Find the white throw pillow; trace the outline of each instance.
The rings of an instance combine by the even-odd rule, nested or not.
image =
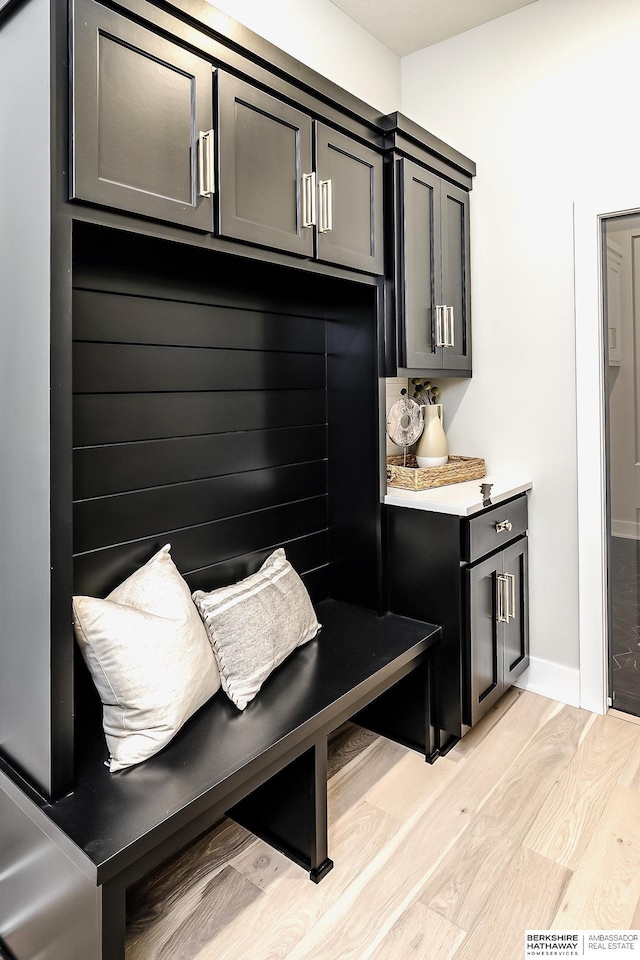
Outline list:
[[[305,586],[287,559],[283,549],[277,549],[256,573],[237,583],[210,592],[196,591],[193,598],[204,621],[217,661],[223,689],[240,710],[244,710],[270,674],[294,649],[315,637],[320,627]]]
[[[98,690],[103,706],[103,725],[109,751],[111,772],[136,764],[154,755],[170,741],[186,720],[220,688],[220,677],[205,629],[191,598],[189,588],[172,561],[168,544],[104,599],[80,596],[73,598],[75,633],[83,656]]]

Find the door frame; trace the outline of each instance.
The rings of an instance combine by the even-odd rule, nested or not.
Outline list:
[[[580,706],[597,713],[606,713],[608,706],[608,605],[607,582],[607,478],[605,416],[605,382],[603,254],[603,221],[611,217],[636,213],[640,208],[640,185],[634,186],[612,183],[600,185],[574,200],[574,253],[576,385],[577,479],[579,592]]]

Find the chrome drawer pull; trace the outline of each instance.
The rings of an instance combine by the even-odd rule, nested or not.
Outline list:
[[[502,521],[495,524],[496,533],[500,533],[504,531],[510,532],[512,529],[512,524],[508,519],[503,521]]]

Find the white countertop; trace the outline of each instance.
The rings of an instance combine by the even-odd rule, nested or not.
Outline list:
[[[482,483],[493,483],[490,495],[491,504],[496,504],[515,496],[532,488],[532,481],[519,478],[489,475],[479,480],[474,480],[421,491],[411,491],[400,488],[388,487],[384,502],[387,504],[461,516],[468,516],[484,509],[480,488]]]

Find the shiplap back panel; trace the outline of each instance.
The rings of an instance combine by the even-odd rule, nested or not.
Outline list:
[[[112,270],[108,256],[103,272],[95,261],[77,270],[74,278],[73,329],[74,393],[74,592],[102,596],[168,541],[175,561],[191,586],[210,589],[252,572],[274,547],[282,545],[318,600],[326,594],[327,540],[327,417],[326,324],[321,307],[298,314],[281,291],[261,290],[262,307],[255,309],[255,295],[237,292],[231,305],[225,283],[218,294],[215,276],[204,289],[187,288],[183,269],[173,277],[163,270],[132,282],[125,272]]]

